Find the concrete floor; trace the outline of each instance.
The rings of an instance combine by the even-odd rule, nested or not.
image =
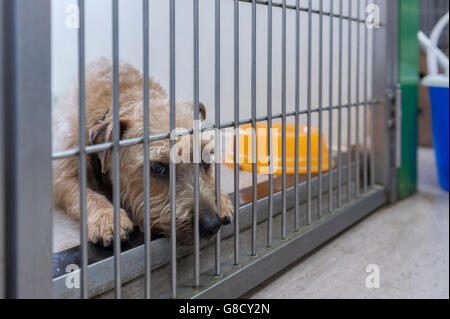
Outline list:
[[[245,295],[244,298],[449,298],[449,194],[438,187],[433,149],[419,149],[419,188],[416,194],[394,205],[386,207],[376,212],[316,251],[260,285]],[[366,279],[370,274],[366,272],[366,267],[373,263],[379,267],[380,288],[366,288]]]

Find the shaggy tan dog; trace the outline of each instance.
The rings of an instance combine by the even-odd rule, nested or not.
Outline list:
[[[95,243],[99,242],[107,247],[113,239],[114,227],[113,207],[111,201],[112,161],[112,149],[98,153],[96,157],[88,156],[87,223],[89,240]],[[90,145],[112,141],[113,116],[112,107],[112,69],[110,61],[104,58],[87,66],[86,83],[86,137]],[[143,144],[120,148],[120,195],[121,199],[120,226],[120,238],[126,239],[136,223],[143,231],[144,223]],[[151,189],[150,194],[152,232],[170,236],[169,166],[170,152],[169,139],[154,142],[150,144]],[[119,77],[120,83],[120,111],[121,139],[139,138],[143,136],[143,112],[142,75],[129,64],[121,64]],[[226,195],[221,194],[221,208],[219,213],[216,206],[215,183],[209,163],[201,163],[200,168],[200,234],[202,238],[211,238],[223,224],[230,223],[232,206],[230,201]],[[177,242],[189,245],[193,243],[193,205],[194,163],[181,163],[176,165],[176,210]],[[54,161],[54,204],[73,218],[78,219],[80,210],[79,203],[78,156]],[[78,148],[78,90],[75,86],[58,104],[54,112],[53,135],[54,151]],[[166,93],[158,83],[150,78],[150,134],[169,133],[169,103]],[[177,129],[193,128],[193,103],[176,102],[176,123]],[[201,143],[202,149],[211,145],[209,140]],[[200,112],[204,120],[205,112],[203,105]],[[183,139],[179,138],[176,143],[180,148]],[[187,140],[192,144],[192,136]]]

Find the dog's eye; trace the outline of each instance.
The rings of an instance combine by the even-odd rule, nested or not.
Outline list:
[[[205,171],[206,171],[210,168],[211,164],[208,163],[204,163],[203,161],[202,166]]]
[[[155,176],[161,178],[167,178],[169,175],[169,169],[167,165],[160,163],[156,163],[151,166],[151,173]]]

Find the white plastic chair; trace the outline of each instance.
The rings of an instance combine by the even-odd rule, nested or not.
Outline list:
[[[449,59],[438,47],[438,41],[444,29],[449,22],[449,13],[447,12],[438,22],[433,29],[429,39],[421,30],[418,34],[418,37],[420,44],[427,52],[428,75],[423,79],[423,84],[427,86],[440,86],[449,87]],[[445,74],[439,74],[439,65],[443,68]]]

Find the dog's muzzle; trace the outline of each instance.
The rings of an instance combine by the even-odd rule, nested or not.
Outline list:
[[[209,213],[205,214],[200,214],[199,224],[199,228],[200,236],[203,238],[209,239],[210,238],[216,234],[222,225],[226,225],[230,223],[231,221],[230,217],[227,216],[223,218],[221,218],[216,214]]]

